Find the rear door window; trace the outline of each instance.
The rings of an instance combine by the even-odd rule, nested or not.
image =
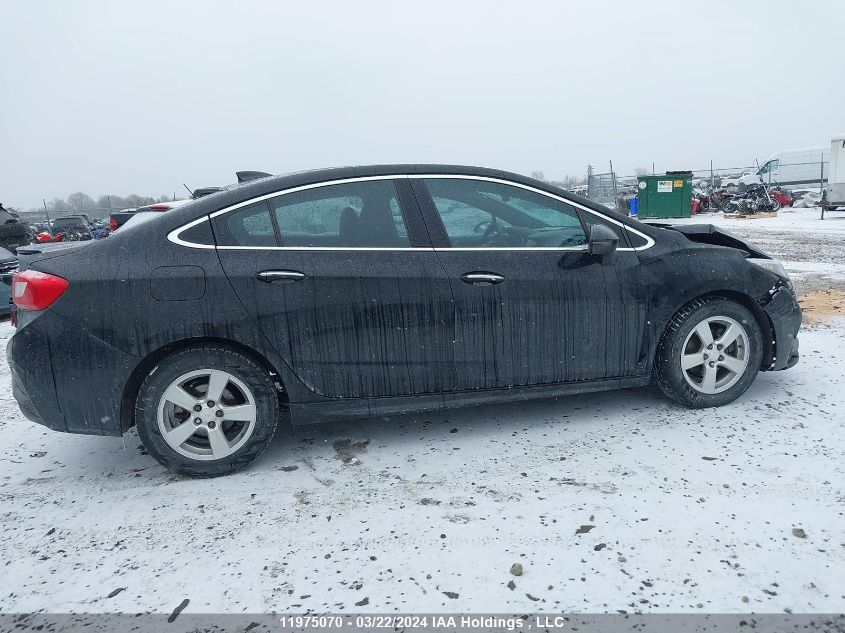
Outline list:
[[[387,248],[401,248],[411,246],[405,220],[394,183],[388,179],[376,180],[321,186],[277,196],[269,202],[278,228],[282,246],[300,247]]]
[[[219,246],[271,247],[278,245],[267,201],[259,201],[214,218],[214,230]]]

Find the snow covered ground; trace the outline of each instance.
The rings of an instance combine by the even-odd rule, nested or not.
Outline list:
[[[740,401],[717,410],[691,411],[675,406],[651,390],[633,390],[307,428],[281,427],[270,449],[247,472],[211,480],[191,480],[169,474],[142,451],[137,437],[105,438],[56,434],[22,418],[11,396],[6,358],[0,358],[0,431],[5,448],[0,457],[0,611],[170,612],[185,598],[188,612],[300,611],[685,612],[845,612],[845,391],[845,319],[834,319],[801,332],[802,361],[793,370],[762,374]],[[767,221],[715,220],[736,230],[783,235],[768,250],[809,267],[807,287],[814,284],[821,264],[843,263],[845,220],[825,220],[816,233],[810,210]],[[0,347],[13,330],[0,323]],[[509,573],[514,562],[524,566],[521,577]],[[817,249],[804,259],[802,243]],[[839,244],[839,258],[827,258]]]

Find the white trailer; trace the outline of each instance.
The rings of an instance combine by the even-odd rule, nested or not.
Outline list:
[[[825,211],[834,210],[838,208],[845,208],[845,134],[834,137],[831,141],[830,165],[828,175],[828,183],[821,200],[821,217],[823,220]]]

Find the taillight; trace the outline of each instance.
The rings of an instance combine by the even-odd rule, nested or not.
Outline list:
[[[14,273],[12,280],[12,298],[15,305],[20,309],[33,310],[42,310],[50,306],[62,295],[69,285],[68,281],[58,276],[34,270],[28,270]]]
[[[118,229],[118,225],[116,219],[112,218],[110,218],[110,231],[113,232],[117,230]]]
[[[148,209],[152,211],[164,211],[169,210],[170,206],[169,204],[159,203],[157,204],[153,204],[148,206]]]

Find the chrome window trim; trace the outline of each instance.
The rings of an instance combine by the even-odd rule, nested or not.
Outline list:
[[[321,182],[280,190],[249,199],[224,208],[190,222],[168,233],[167,239],[173,243],[190,248],[232,250],[329,251],[496,251],[587,251],[587,245],[575,247],[439,247],[337,247],[311,246],[219,246],[189,242],[179,238],[180,233],[201,223],[251,204],[279,196],[315,188],[349,183],[379,180],[394,180],[399,178],[414,179],[454,179],[477,180],[502,184],[524,189],[570,205],[603,220],[620,226],[646,240],[646,244],[638,247],[621,247],[616,251],[629,252],[645,250],[655,245],[654,239],[625,224],[571,200],[531,186],[500,178],[465,174],[432,174],[398,174],[354,177]]]
[[[369,251],[433,251],[436,249],[429,247],[337,247],[315,246],[293,246],[283,247],[275,246],[271,247],[255,246],[218,246],[217,249],[222,250],[270,250],[293,251],[342,251],[346,252]]]
[[[204,215],[199,218],[188,223],[169,232],[166,238],[173,243],[184,247],[199,249],[211,249],[220,248],[213,244],[205,244],[185,241],[179,237],[181,233],[202,223],[210,221],[208,215]]]

